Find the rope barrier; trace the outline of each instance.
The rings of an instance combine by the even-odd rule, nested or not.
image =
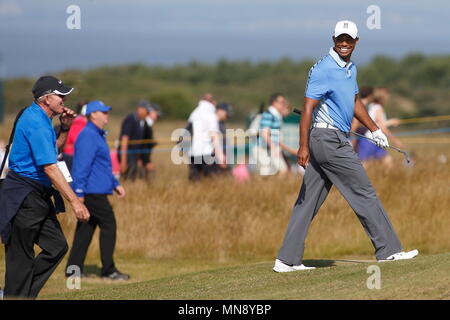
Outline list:
[[[401,132],[395,133],[395,136],[400,137],[407,137],[415,135],[425,135],[443,133],[450,133],[450,126],[445,128],[429,129],[410,131]],[[143,140],[132,140],[128,142],[130,145],[135,144],[139,144],[158,143],[154,148],[158,148],[158,146],[169,145],[174,145],[179,142],[169,139],[161,139],[157,140],[153,139],[145,139]],[[237,142],[236,145],[247,144],[250,136],[240,137],[236,137]],[[110,147],[115,147],[119,145],[117,139],[114,143],[109,143]],[[183,137],[184,142],[192,140],[190,137]],[[435,141],[445,141],[440,139]],[[428,138],[426,139],[429,141],[432,139]],[[435,143],[440,143],[438,142],[432,142]],[[446,141],[442,143],[447,143]]]
[[[450,132],[450,127],[446,128],[428,129],[411,131],[401,132],[395,133],[395,136],[401,137],[402,136],[421,135],[433,134],[442,133],[446,133]]]
[[[441,115],[443,116],[420,117],[404,119],[399,119],[400,124],[421,123],[430,122],[450,120],[450,115]],[[128,140],[128,144],[145,144],[149,143],[168,144],[173,144],[178,142],[172,140],[168,138],[163,138],[158,140],[154,139]],[[450,132],[450,128],[441,128],[439,129],[432,129],[416,131],[404,132],[400,132],[395,135],[399,136],[408,135],[419,134],[423,134],[443,132]],[[190,138],[183,137],[184,141],[188,141]],[[116,145],[120,140],[115,140]]]
[[[421,123],[428,122],[439,121],[450,120],[450,115],[443,115],[441,116],[423,117],[412,118],[406,119],[399,119],[400,123],[400,124],[413,123]]]

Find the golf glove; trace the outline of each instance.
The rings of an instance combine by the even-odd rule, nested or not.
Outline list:
[[[385,134],[383,133],[381,129],[379,129],[370,133],[372,133],[372,139],[375,140],[378,147],[385,148],[389,147],[389,143],[387,138]]]

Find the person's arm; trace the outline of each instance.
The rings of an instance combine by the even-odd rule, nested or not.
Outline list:
[[[280,148],[293,155],[296,155],[298,150],[290,147],[286,145],[281,142],[280,143]]]
[[[280,144],[276,145],[273,141],[272,136],[272,134],[276,134],[280,135],[280,130],[278,130],[278,132],[273,131],[271,127],[273,122],[273,116],[268,112],[267,112],[262,115],[260,123],[260,130],[261,136],[266,144],[272,150],[276,150],[280,155],[284,145],[282,145],[280,139],[278,139]]]
[[[76,115],[74,111],[66,107],[63,107],[64,111],[63,112],[60,116],[60,121],[61,123],[60,128],[60,132],[57,140],[56,143],[58,149],[62,150],[66,142],[70,128],[74,119]]]
[[[64,131],[60,130],[58,137],[56,141],[57,148],[62,151],[64,149],[65,145],[68,135],[68,131]]]
[[[367,128],[372,132],[373,132],[379,129],[379,128],[369,115],[366,109],[360,99],[356,94],[355,96],[354,117]]]
[[[119,145],[120,151],[120,172],[124,175],[126,171],[128,166],[127,160],[128,156],[128,151],[130,139],[133,135],[133,130],[136,124],[133,115],[128,115],[124,120],[121,126],[120,141],[120,147]]]
[[[385,121],[383,108],[380,104],[380,108],[377,109],[375,113],[375,121],[383,132],[384,132],[389,139],[393,141],[395,145],[400,146],[398,147],[403,148],[405,147],[401,141],[396,137],[391,132],[388,127],[389,125],[388,121]]]
[[[219,128],[219,122],[216,114],[214,112],[214,114],[207,118],[207,123],[209,134],[211,138],[212,143],[214,150],[215,156],[220,167],[225,168],[226,168],[226,161],[224,153],[222,144],[223,138]]]
[[[262,136],[266,144],[272,149],[279,149],[280,153],[282,149],[292,154],[295,155],[297,154],[297,150],[290,147],[286,145],[281,142],[279,142],[279,148],[273,142],[271,138],[270,128],[263,128],[261,132],[262,134]]]
[[[111,177],[112,181],[113,191],[115,191],[117,193],[117,197],[119,198],[123,198],[126,194],[125,190],[124,188],[111,172]]]
[[[128,147],[129,137],[126,135],[122,135],[120,141],[120,149],[121,153],[120,154],[120,165],[121,173],[125,173],[127,169],[127,157]]]
[[[74,213],[75,217],[80,221],[88,221],[90,217],[89,211],[88,210],[73,191],[70,186],[66,181],[63,175],[56,164],[49,164],[44,166],[44,170],[46,174],[49,178],[53,185],[70,204]]]
[[[312,98],[304,97],[304,104],[302,114],[300,121],[300,147],[297,153],[297,161],[299,165],[306,169],[309,162],[310,155],[309,146],[309,135],[308,135],[311,124],[312,117],[313,111],[319,104],[320,100],[310,99]]]
[[[352,119],[351,131],[356,131],[360,126],[360,122],[355,118]],[[352,141],[351,142],[353,147],[355,148],[357,144],[358,139],[352,139]]]
[[[76,195],[80,198],[84,198],[86,191],[86,186],[92,169],[92,165],[96,156],[97,146],[96,141],[92,139],[92,137],[83,130],[77,138],[75,143],[74,154],[72,169],[72,175],[73,179],[72,186],[75,191]]]
[[[113,190],[117,193],[117,197],[120,198],[121,198],[125,197],[126,193],[124,188],[115,177],[111,174],[112,179],[113,183]]]
[[[213,131],[212,133],[211,131],[212,141],[214,148],[215,153],[219,166],[224,167],[226,167],[226,160],[223,152],[222,145],[222,138],[220,133],[216,131]]]
[[[267,128],[263,128],[261,132],[263,138],[266,144],[272,149],[279,149],[280,153],[282,149],[292,154],[295,155],[297,154],[297,150],[290,147],[286,145],[281,142],[279,142],[279,148],[273,142],[271,138],[270,128],[266,127]]]
[[[360,122],[355,118],[352,119],[351,131],[353,131],[357,130],[360,126]]]
[[[386,125],[387,127],[394,126],[394,127],[398,126],[401,122],[401,120],[397,118],[391,118],[386,121]]]
[[[124,187],[122,185],[118,185],[114,190],[117,194],[118,199],[119,198],[121,198],[125,197],[126,193]]]
[[[389,146],[388,140],[386,136],[383,132],[371,118],[368,113],[364,106],[357,95],[355,95],[354,115],[364,126],[370,130],[372,134],[372,138],[377,141],[377,145],[384,148]]]
[[[271,131],[269,127],[265,127],[261,129],[261,135],[266,144],[272,149],[276,147],[273,143],[271,137]]]

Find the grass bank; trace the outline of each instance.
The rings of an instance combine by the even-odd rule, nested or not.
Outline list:
[[[360,262],[345,260],[307,260],[305,264],[317,266],[316,270],[302,271],[285,274],[274,273],[271,269],[273,262],[258,263],[185,274],[143,282],[82,291],[76,291],[60,294],[43,296],[44,299],[448,299],[450,299],[450,253],[437,255],[420,256],[412,260],[384,263],[368,262]],[[366,271],[370,265],[377,265],[380,269],[381,289],[367,289],[367,279],[373,274]]]

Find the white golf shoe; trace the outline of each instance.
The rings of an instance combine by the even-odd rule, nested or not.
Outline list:
[[[404,251],[396,253],[390,256],[383,260],[378,260],[378,262],[382,262],[393,261],[402,260],[411,259],[418,255],[419,251],[415,249],[407,252],[404,252]]]
[[[275,262],[275,264],[273,268],[273,271],[278,272],[291,272],[295,271],[308,270],[315,269],[315,267],[307,267],[303,265],[304,264],[298,265],[290,266],[284,263],[278,259],[276,259]]]

